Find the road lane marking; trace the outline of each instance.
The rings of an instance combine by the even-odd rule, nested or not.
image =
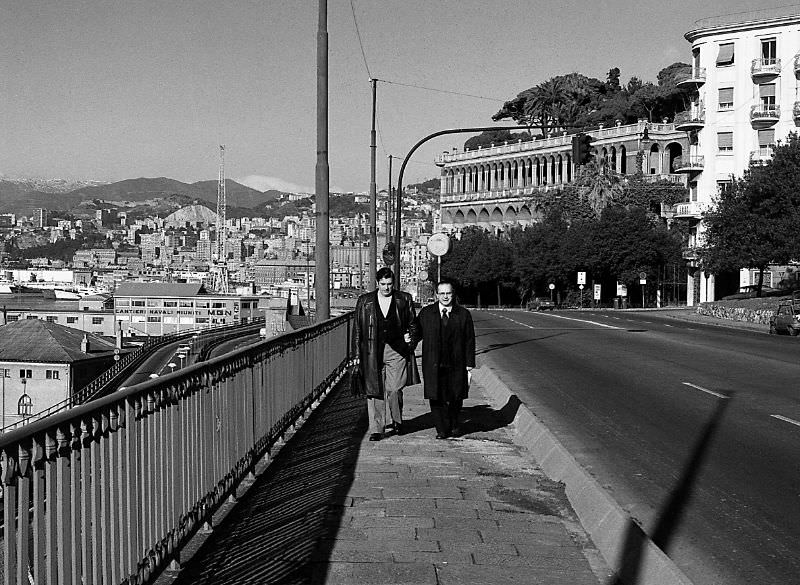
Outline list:
[[[664,324],[665,327],[673,327],[673,325],[668,324]]]
[[[596,325],[602,327],[618,330],[620,327],[615,326],[584,319],[580,319],[554,314],[550,314],[549,317],[557,318],[585,323]]]
[[[769,416],[797,426],[800,427],[800,422],[784,416],[774,414]]]
[[[702,387],[689,382],[683,382],[682,384],[693,388],[714,396],[725,399],[729,398],[728,396]]]

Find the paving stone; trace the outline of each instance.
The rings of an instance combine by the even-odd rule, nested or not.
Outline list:
[[[495,520],[487,520],[475,518],[466,518],[462,516],[437,516],[433,517],[434,528],[447,530],[448,529],[494,530],[498,528]]]
[[[328,564],[327,574],[324,583],[330,585],[437,585],[436,570],[432,564],[425,563],[352,563],[332,562]]]
[[[395,563],[430,563],[439,565],[456,564],[465,564],[469,565],[473,564],[472,556],[469,552],[459,551],[444,551],[440,552],[397,552],[392,554]]]
[[[351,521],[350,526],[357,529],[366,528],[384,528],[386,529],[402,527],[419,528],[434,528],[434,519],[430,517],[416,516],[407,517],[403,516],[390,516],[388,517],[363,517],[355,518]]]
[[[424,499],[428,498],[443,499],[463,499],[461,492],[458,488],[452,487],[437,487],[421,486],[417,487],[411,486],[388,486],[383,489],[383,497],[395,499],[415,499],[419,498]]]
[[[387,552],[420,551],[418,552],[438,552],[442,549],[437,541],[413,539],[400,539],[394,540],[388,537],[381,539],[374,539],[368,543],[358,540],[344,540],[320,541],[323,545],[327,545],[332,550],[367,550]]]
[[[439,543],[440,549],[444,552],[456,551],[466,553],[483,552],[487,554],[517,556],[520,554],[518,548],[514,544],[508,543],[470,543],[450,541],[443,541]]]
[[[417,529],[417,538],[424,540],[451,541],[474,543],[483,542],[480,534],[478,530],[465,530],[453,529],[449,530],[431,529],[424,529]]]

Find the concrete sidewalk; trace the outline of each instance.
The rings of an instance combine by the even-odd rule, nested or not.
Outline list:
[[[571,509],[562,484],[548,479],[525,449],[513,443],[512,427],[519,401],[492,406],[483,388],[474,384],[464,408],[464,437],[438,441],[420,385],[405,390],[406,434],[374,442],[367,441],[365,400],[351,397],[344,388],[337,388],[291,439],[215,529],[180,573],[163,574],[158,583],[213,584],[258,583],[378,585],[453,585],[501,583],[592,585],[606,582],[611,573]]]

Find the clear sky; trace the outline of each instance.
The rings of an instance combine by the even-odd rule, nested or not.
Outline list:
[[[2,0],[0,12],[0,175],[108,180],[164,176],[188,182],[217,179],[220,144],[226,144],[226,175],[262,188],[314,189],[316,154],[316,50],[318,3],[312,0]],[[401,157],[422,137],[439,129],[488,125],[503,101],[555,75],[576,72],[603,79],[610,68],[619,66],[623,84],[633,75],[652,81],[659,70],[675,61],[689,61],[690,45],[682,36],[699,18],[747,10],[791,6],[787,0],[636,0],[328,0],[329,64],[329,156],[331,189],[368,191],[370,171],[370,76],[393,83],[378,83],[378,189],[387,187],[388,154]],[[405,173],[405,184],[438,176],[434,155],[464,142],[463,136],[438,138],[416,152]],[[479,97],[437,92],[411,86],[440,89]],[[401,160],[394,161],[395,181]],[[355,22],[363,40],[363,57]]]

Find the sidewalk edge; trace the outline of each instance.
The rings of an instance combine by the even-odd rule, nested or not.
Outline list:
[[[638,585],[692,585],[691,581],[663,551],[657,547],[620,506],[611,497],[579,464],[537,417],[521,403],[514,420],[515,426],[514,441],[531,452],[542,469],[551,479],[564,483],[567,496],[580,521],[609,566],[620,576],[635,570]],[[517,397],[486,364],[472,371],[476,382],[481,385],[489,398],[498,409]]]

